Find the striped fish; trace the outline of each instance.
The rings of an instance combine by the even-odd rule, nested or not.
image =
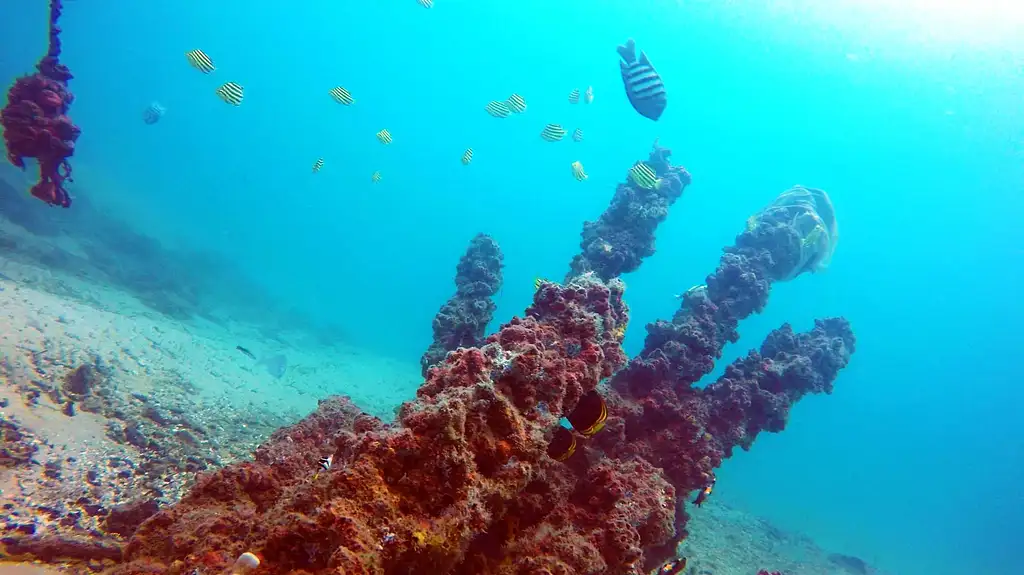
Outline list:
[[[468,148],[462,156],[461,161],[463,165],[468,165],[471,163],[473,156],[473,148]]]
[[[330,96],[339,104],[350,105],[354,103],[354,100],[350,93],[344,88],[340,86],[337,86],[329,91]]]
[[[379,171],[375,171],[372,176],[372,180],[375,184],[376,183],[380,182],[382,178],[381,174]]]
[[[527,106],[525,101],[520,95],[516,94],[512,94],[507,101],[507,105],[510,110],[514,113],[522,113],[526,111]]]
[[[154,124],[160,120],[166,111],[166,109],[156,101],[150,103],[150,104],[143,113],[143,119],[146,124]]]
[[[425,8],[431,8],[433,4],[433,0],[418,0],[418,3]]]
[[[573,131],[572,137],[573,141],[577,142],[581,142],[584,138],[582,129],[578,128]]]
[[[489,115],[498,118],[507,118],[511,113],[511,109],[507,103],[498,101],[492,101],[486,105],[485,109]]]
[[[313,479],[315,480],[319,475],[321,471],[327,471],[331,468],[333,461],[333,454],[326,457],[320,457],[317,463],[318,469],[314,474]]]
[[[392,137],[387,129],[383,129],[376,134],[377,139],[382,143],[386,145],[392,143]]]
[[[584,100],[586,104],[588,104],[592,103],[594,97],[593,93],[593,89],[591,85],[590,87],[588,87],[584,94]]]
[[[243,87],[237,83],[231,82],[227,82],[216,90],[216,94],[224,101],[235,106],[239,106],[242,102],[243,98]]]
[[[580,93],[579,89],[573,89],[569,95],[568,100],[570,104],[578,104],[580,97]]]
[[[313,165],[312,170],[313,173],[316,173],[320,171],[324,165],[324,159],[319,157]]]
[[[584,170],[582,163],[578,161],[574,161],[571,166],[573,175],[577,181],[585,181],[588,177]]]
[[[549,142],[553,142],[561,140],[566,135],[566,131],[558,124],[549,124],[541,131],[541,138]]]
[[[630,170],[629,174],[633,181],[640,187],[644,189],[657,189],[661,186],[661,181],[653,170],[646,164],[642,162],[637,162]]]
[[[620,65],[621,74],[628,98],[633,108],[643,116],[656,121],[663,112],[667,104],[667,93],[660,77],[647,58],[644,52],[640,51],[640,58],[637,60],[634,39],[629,39],[626,44],[618,47],[618,52],[621,58]]]
[[[205,74],[212,73],[215,69],[211,59],[201,50],[196,49],[185,53],[185,55],[188,61],[192,66]]]

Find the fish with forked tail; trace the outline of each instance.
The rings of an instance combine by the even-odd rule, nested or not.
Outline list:
[[[625,44],[617,48],[619,54],[622,59],[620,63],[620,69],[627,96],[632,106],[639,114],[652,120],[657,121],[663,112],[667,104],[667,93],[661,78],[652,65],[643,50],[637,59],[635,43],[633,39],[629,39]]]

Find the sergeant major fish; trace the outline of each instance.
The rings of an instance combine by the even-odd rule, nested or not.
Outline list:
[[[209,74],[215,70],[212,60],[201,50],[196,49],[185,53],[186,58],[191,65],[205,74]]]
[[[243,101],[243,87],[237,83],[231,82],[227,82],[216,90],[216,94],[225,102],[238,107]]]
[[[557,124],[549,124],[541,131],[541,138],[549,142],[553,142],[561,140],[566,134],[566,130]]]
[[[620,69],[627,96],[633,108],[643,116],[655,121],[661,116],[667,104],[667,94],[661,78],[648,59],[645,53],[641,50],[639,59],[637,58],[635,44],[633,39],[629,39],[625,44],[617,48],[619,54],[622,59],[620,63]]]

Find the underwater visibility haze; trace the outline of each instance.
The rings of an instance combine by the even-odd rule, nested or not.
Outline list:
[[[0,558],[119,573],[163,572],[458,573],[839,573],[1019,575],[1024,572],[1024,392],[1020,382],[1024,276],[1024,9],[1009,2],[838,0],[472,2],[468,0],[241,2],[64,0],[57,72],[50,25],[53,3],[5,1],[0,20],[0,76],[9,85],[3,127],[10,163],[0,167],[0,289],[5,321],[0,347],[0,498],[7,502]],[[50,516],[27,503],[29,482],[52,497]],[[105,462],[99,476],[84,466],[94,457]]]

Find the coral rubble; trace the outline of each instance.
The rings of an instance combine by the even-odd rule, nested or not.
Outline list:
[[[461,347],[479,346],[483,341],[487,325],[491,321],[496,307],[491,298],[501,289],[503,256],[498,243],[491,237],[481,233],[474,237],[458,265],[455,278],[456,292],[440,309],[433,320],[433,341],[421,359],[422,372],[425,377],[428,369],[442,360],[447,353]]]
[[[781,431],[793,403],[809,392],[830,392],[836,375],[848,362],[856,344],[847,322],[840,318],[819,320],[810,332],[796,334],[787,324],[771,333],[758,350],[731,364],[717,381],[702,389],[693,385],[711,371],[725,344],[736,341],[739,321],[766,306],[770,285],[814,269],[835,240],[822,241],[816,226],[793,225],[814,220],[814,202],[787,203],[783,213],[767,207],[725,253],[706,285],[688,291],[674,319],[652,323],[643,352],[628,364],[620,343],[629,316],[618,274],[634,268],[653,251],[653,230],[682,188],[685,171],[667,165],[668,151],[656,149],[652,162],[672,193],[641,198],[620,187],[607,214],[584,232],[584,254],[575,258],[565,285],[542,281],[529,308],[476,346],[455,348],[429,370],[415,400],[404,404],[393,426],[364,414],[341,397],[322,401],[317,411],[297,424],[276,432],[251,461],[206,474],[179,503],[160,510],[138,528],[116,573],[177,573],[225,570],[240,553],[254,551],[261,560],[260,573],[387,574],[409,573],[570,575],[575,574],[638,574],[671,556],[686,533],[685,496],[711,481],[714,470],[737,446],[748,449],[760,431]],[[608,418],[604,431],[579,439],[580,446],[562,463],[545,455],[560,417],[573,411],[582,396],[596,390],[607,399]],[[619,259],[592,258],[590,246],[601,239]],[[332,456],[333,466],[317,473],[317,458]],[[622,219],[618,210],[641,216]]]
[[[39,182],[31,188],[32,195],[52,205],[70,207],[71,199],[64,186],[65,180],[70,180],[71,167],[67,159],[74,153],[74,145],[80,133],[67,114],[74,99],[73,95],[67,88],[67,83],[73,76],[67,67],[59,62],[61,47],[58,22],[62,9],[61,0],[50,0],[49,27],[49,42],[47,54],[37,63],[37,73],[18,78],[8,92],[8,103],[0,113],[0,122],[4,129],[4,137],[9,161],[20,169],[25,167],[24,158],[35,158],[39,161],[40,175]]]

